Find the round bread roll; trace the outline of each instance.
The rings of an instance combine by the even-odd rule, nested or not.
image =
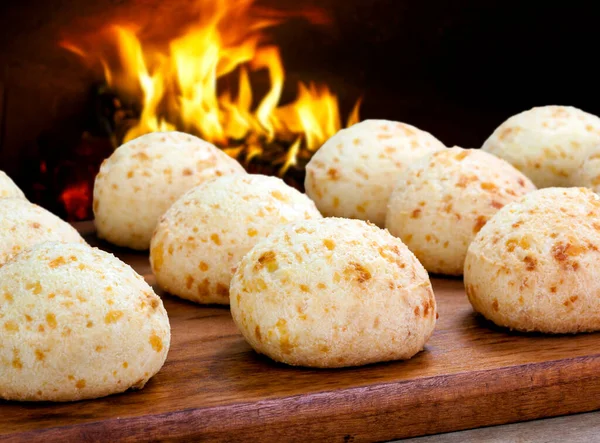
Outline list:
[[[14,198],[27,199],[22,191],[6,173],[0,170],[0,198]]]
[[[335,218],[324,218],[319,220],[298,221],[280,228],[258,243],[242,260],[231,282],[231,311],[233,319],[245,338],[256,351],[277,361],[292,365],[325,368],[355,366],[384,361],[408,359],[421,351],[434,330],[437,317],[437,307],[427,272],[403,243],[375,225],[363,221]]]
[[[435,153],[408,167],[390,198],[386,222],[386,226],[390,233],[401,238],[429,272],[450,275],[461,275],[468,246],[477,233],[490,217],[506,204],[535,189],[530,180],[508,163],[485,152],[457,147],[453,147]]]
[[[180,196],[193,187],[217,176],[239,173],[245,173],[244,168],[235,160],[213,145],[194,136],[178,132],[155,132],[141,136],[122,145],[103,163],[95,180],[93,209],[98,236],[116,245],[139,250],[149,249],[151,237],[160,217]]]
[[[385,224],[386,206],[394,186],[404,167],[423,155],[444,149],[444,145],[432,135],[407,124],[384,120],[367,120],[340,131],[328,140],[313,156],[306,167],[305,189],[323,215],[367,220],[381,227]]]
[[[506,160],[530,178],[537,187],[568,186],[576,186],[576,172],[590,149],[600,144],[600,118],[573,107],[563,106],[536,107],[513,116],[500,125],[484,143],[482,149]]]
[[[587,156],[579,170],[578,176],[575,181],[577,182],[579,186],[586,187],[597,193],[600,193],[600,146],[599,146],[590,151],[589,155]]]
[[[13,256],[26,249],[40,243],[50,241],[87,244],[74,227],[50,212],[26,200],[18,198],[0,198],[0,267]]]
[[[465,263],[464,279],[467,295],[474,309],[498,325],[521,331],[535,331],[547,333],[572,333],[600,330],[600,281],[597,274],[600,263],[600,196],[585,188],[547,188],[533,192],[501,209],[478,234],[469,247]]]
[[[0,198],[14,198],[27,199],[22,191],[6,173],[0,170]]]
[[[164,215],[158,225],[152,240],[150,260],[158,285],[171,294],[199,303],[229,304],[229,287],[232,275],[240,260],[260,239],[269,235],[274,228],[291,221],[321,217],[313,202],[305,195],[284,183],[281,179],[262,175],[240,174],[218,178],[192,189],[179,199]]]
[[[27,401],[69,401],[94,398],[122,392],[130,388],[141,389],[151,377],[159,371],[165,361],[170,343],[170,327],[168,317],[161,300],[147,283],[133,269],[110,254],[84,245],[48,242],[38,245],[20,254],[0,269],[0,326],[2,330],[2,340],[0,344],[0,399]]]

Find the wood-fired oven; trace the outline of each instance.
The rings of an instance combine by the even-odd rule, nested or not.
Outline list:
[[[143,110],[142,96],[107,87],[107,73],[96,55],[107,40],[101,37],[102,30],[113,23],[130,25],[144,47],[164,46],[221,7],[234,14],[225,24],[226,30],[247,26],[237,34],[252,33],[252,23],[239,14],[247,10],[274,22],[264,24],[264,44],[278,48],[285,74],[279,105],[294,101],[299,83],[325,85],[336,99],[342,127],[360,99],[359,119],[380,118],[404,121],[431,132],[448,146],[479,147],[492,130],[508,116],[533,106],[552,104],[574,105],[597,115],[600,111],[593,61],[596,53],[595,13],[580,2],[539,6],[524,2],[462,0],[455,2],[391,0],[324,0],[299,3],[291,0],[250,1],[126,0],[55,1],[25,0],[1,5],[0,26],[4,34],[0,48],[0,168],[8,172],[32,200],[71,220],[91,218],[91,185],[100,162],[108,156]],[[276,174],[283,166],[281,155],[292,149],[295,139],[289,137],[277,145],[278,154],[254,159],[254,170]],[[252,89],[255,108],[272,85],[264,74],[253,78]],[[287,181],[302,187],[302,160],[288,167]],[[240,92],[238,79],[231,89],[232,93]],[[198,42],[197,51],[211,51]],[[227,80],[218,87],[227,89]],[[315,118],[324,124],[320,113]]]

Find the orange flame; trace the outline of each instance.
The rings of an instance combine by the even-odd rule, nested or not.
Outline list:
[[[89,183],[82,181],[83,182],[76,183],[66,187],[60,195],[60,199],[70,217],[73,217],[77,220],[84,220],[88,215],[88,208],[89,204],[92,200],[92,192]]]
[[[306,157],[342,127],[337,97],[324,85],[298,83],[298,95],[293,102],[285,105],[280,104],[284,84],[285,72],[278,48],[266,42],[265,30],[279,24],[290,15],[300,15],[319,25],[327,21],[318,10],[302,10],[293,13],[262,9],[253,5],[254,0],[196,0],[189,15],[198,18],[193,25],[185,28],[181,34],[171,39],[166,47],[158,49],[142,43],[139,33],[132,26],[110,25],[103,32],[107,42],[116,47],[118,56],[109,58],[103,50],[91,53],[69,42],[62,42],[63,47],[87,59],[98,59],[102,65],[106,82],[118,92],[136,97],[143,104],[139,121],[125,134],[124,142],[149,132],[177,129],[196,134],[221,147],[232,156],[244,156],[246,162],[259,155],[269,159],[268,145],[274,141],[283,142],[290,146],[285,156],[273,161],[281,163],[280,176],[297,163],[298,155],[304,151]],[[252,82],[262,71],[268,75],[268,91],[258,99]],[[359,121],[359,101],[348,119],[348,126]],[[232,87],[222,86],[226,78],[236,78]]]

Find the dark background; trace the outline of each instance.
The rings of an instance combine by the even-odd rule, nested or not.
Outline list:
[[[330,24],[316,27],[296,18],[276,29],[271,38],[280,45],[288,77],[286,97],[293,97],[297,79],[325,81],[340,96],[344,117],[358,96],[364,96],[361,118],[382,118],[403,121],[429,131],[449,146],[480,147],[496,126],[511,115],[534,106],[553,104],[572,105],[600,116],[600,101],[596,63],[599,54],[598,7],[594,2],[531,2],[458,0],[454,1],[356,0],[316,0],[311,3],[324,9],[332,19]],[[58,41],[66,36],[72,39],[112,21],[136,21],[148,30],[164,30],[186,17],[187,0],[59,0],[55,1],[26,0],[17,2],[3,2],[0,12],[0,169],[6,170],[32,198],[50,207],[57,191],[49,185],[36,191],[31,186],[41,158],[78,161],[71,152],[92,119],[92,85],[102,79],[100,72],[58,46]],[[283,9],[297,7],[297,0],[259,2]],[[106,156],[105,147],[99,146],[97,156]],[[304,8],[312,2],[302,2]]]

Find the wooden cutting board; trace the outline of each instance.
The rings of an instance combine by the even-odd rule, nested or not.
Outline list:
[[[161,293],[172,324],[172,346],[165,366],[143,389],[92,401],[65,404],[0,402],[0,440],[33,442],[38,441],[261,441],[378,441],[451,431],[600,409],[600,333],[574,336],[548,336],[511,333],[493,326],[474,314],[467,300],[460,280],[433,279],[440,316],[436,331],[423,352],[408,361],[379,364],[359,368],[328,370],[299,369],[275,363],[254,353],[236,330],[227,308],[200,307]],[[146,254],[112,250],[153,283]],[[91,225],[84,223],[81,227],[91,243],[95,242]]]

